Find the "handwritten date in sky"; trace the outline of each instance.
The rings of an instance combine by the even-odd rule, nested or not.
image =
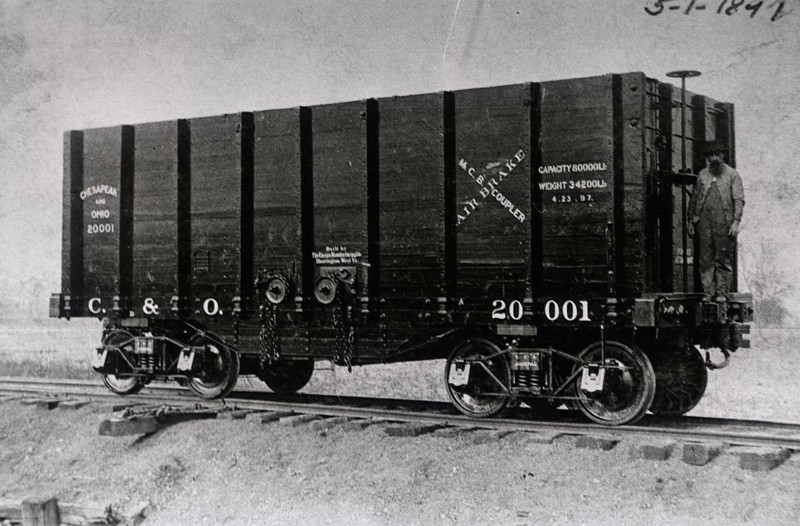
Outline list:
[[[759,12],[772,13],[770,20],[774,22],[791,12],[784,9],[786,0],[775,0],[770,3],[764,0],[649,0],[644,9],[650,16],[656,16],[666,11],[679,11],[686,15],[696,12],[716,8],[716,14],[732,16],[738,13],[744,13],[749,14],[750,18],[754,18]]]

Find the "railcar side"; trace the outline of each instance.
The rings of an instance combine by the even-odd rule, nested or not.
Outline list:
[[[734,151],[733,106],[689,93],[688,132],[682,135],[679,91],[637,72],[236,114],[65,133],[62,290],[51,299],[52,316],[104,318],[107,329],[94,366],[115,392],[133,392],[154,377],[183,378],[201,397],[224,396],[234,387],[237,374],[256,374],[277,391],[299,390],[311,378],[314,360],[331,360],[342,366],[446,358],[446,384],[454,405],[467,414],[486,417],[522,400],[538,408],[572,399],[591,419],[610,424],[634,422],[647,411],[674,415],[690,410],[704,393],[706,365],[696,347],[736,350],[751,314],[749,295],[736,293],[724,305],[706,301],[699,289],[680,204],[693,185],[692,174],[675,169],[684,154],[697,172],[706,142],[723,141]]]

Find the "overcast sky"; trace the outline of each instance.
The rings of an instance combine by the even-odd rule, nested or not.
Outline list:
[[[62,135],[65,130],[422,92],[637,71],[666,82],[665,72],[676,69],[699,69],[704,75],[690,81],[689,90],[735,104],[738,165],[748,194],[741,241],[746,251],[773,251],[776,270],[800,276],[800,183],[796,153],[800,139],[800,1],[787,0],[782,19],[770,21],[781,2],[764,1],[758,12],[741,10],[730,15],[716,13],[721,0],[696,0],[707,9],[684,14],[692,0],[668,0],[664,6],[682,6],[651,17],[644,8],[654,9],[655,1],[630,0],[285,1],[180,1],[40,0],[0,2],[0,302],[0,316],[47,316],[48,295],[60,288]]]

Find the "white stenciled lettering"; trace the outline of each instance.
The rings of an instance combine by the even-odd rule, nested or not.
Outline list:
[[[479,187],[478,192],[479,197],[484,200],[491,195],[520,222],[524,222],[525,216],[509,199],[498,192],[497,188],[519,165],[526,156],[524,151],[521,149],[516,152],[512,158],[497,162],[488,163],[485,168],[495,173],[496,177],[480,173],[463,158],[458,160],[458,167],[472,178]],[[479,205],[477,198],[473,198],[467,202],[462,211],[457,213],[457,225],[461,224]]]
[[[520,320],[523,316],[524,311],[522,302],[518,300],[513,300],[508,303],[505,300],[497,299],[492,302],[493,309],[491,314],[491,318],[494,319],[504,320],[509,318],[515,321]]]
[[[362,254],[360,251],[350,251],[344,246],[336,246],[332,247],[326,246],[324,251],[316,252],[312,252],[312,256],[315,260],[315,264],[322,265],[358,264]]]
[[[97,314],[101,312],[101,308],[100,306],[101,302],[101,298],[93,297],[88,302],[88,310],[93,314]]]
[[[463,207],[463,216],[461,212],[457,216],[457,226],[471,214],[473,210],[478,209],[479,203],[476,198],[471,198],[473,199],[468,200]]]
[[[150,315],[159,315],[159,306],[155,303],[153,298],[149,297],[145,298],[142,309],[145,314]]]
[[[550,300],[545,303],[544,310],[544,314],[549,321],[556,321],[562,318],[567,321],[591,321],[589,310],[588,300],[581,300],[576,303],[574,300],[567,300],[560,305],[554,300]]]
[[[539,184],[540,190],[553,191],[558,190],[562,190],[566,189],[568,181],[561,181],[559,182],[540,182]]]
[[[83,200],[90,196],[98,194],[104,194],[109,195],[115,197],[117,196],[117,190],[115,186],[104,184],[100,184],[98,185],[94,185],[87,187],[80,192],[80,198]]]
[[[578,173],[596,171],[607,171],[607,164],[604,162],[584,162],[582,163],[569,163],[563,164],[543,165],[538,167],[538,173],[544,175],[570,173]]]
[[[591,163],[583,163],[573,164],[572,171],[576,173],[592,171],[606,171],[607,167],[605,163],[599,162],[595,162]]]
[[[539,174],[545,175],[552,174],[557,174],[568,173],[570,170],[570,165],[548,165],[544,166],[540,166],[538,169]]]
[[[115,228],[113,223],[102,223],[100,224],[87,224],[87,234],[110,233],[115,233]]]
[[[213,298],[209,298],[204,301],[203,306],[203,311],[208,315],[212,316],[219,313],[219,304],[217,300]]]

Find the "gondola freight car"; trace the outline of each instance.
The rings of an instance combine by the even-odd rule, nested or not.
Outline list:
[[[751,317],[750,295],[734,293],[722,304],[703,299],[681,206],[690,191],[707,141],[723,141],[734,155],[733,105],[683,91],[638,72],[243,113],[66,132],[64,153],[62,290],[51,298],[51,316],[103,318],[104,334],[93,365],[112,392],[135,393],[152,379],[175,378],[205,398],[226,396],[241,374],[255,374],[276,392],[299,391],[312,376],[315,361],[330,360],[341,366],[446,358],[445,385],[454,405],[469,416],[491,416],[522,401],[538,410],[570,402],[595,421],[613,425],[634,422],[649,409],[656,414],[682,414],[695,406],[706,388],[706,364],[697,347],[735,351]]]

